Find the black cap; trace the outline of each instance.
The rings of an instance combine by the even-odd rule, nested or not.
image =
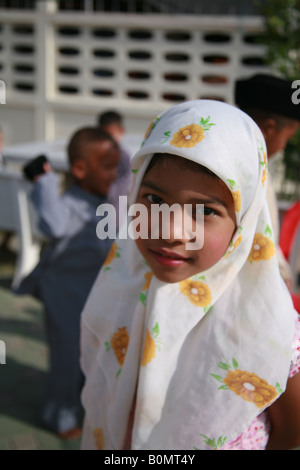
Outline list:
[[[275,76],[264,74],[258,74],[248,79],[237,80],[235,87],[235,102],[239,108],[243,109],[248,108],[258,108],[279,114],[286,117],[300,121],[300,105],[297,105],[292,102],[292,94],[296,91],[292,87],[293,81],[283,79]]]

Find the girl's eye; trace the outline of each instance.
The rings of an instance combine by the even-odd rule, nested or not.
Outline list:
[[[204,216],[215,215],[216,213],[216,211],[214,209],[204,206],[204,212],[203,210]]]
[[[153,204],[162,204],[163,200],[158,196],[153,194],[148,194],[147,197],[148,201]]]
[[[199,208],[198,206],[197,208],[194,212],[193,210],[193,214],[195,217],[199,215],[202,216],[210,216],[215,215],[217,214],[215,210],[211,208],[204,206],[206,205],[201,204]]]

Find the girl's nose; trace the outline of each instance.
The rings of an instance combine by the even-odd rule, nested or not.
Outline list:
[[[204,230],[203,213],[199,212],[196,217],[193,218],[192,207],[188,205],[183,206],[183,207],[178,204],[172,210],[162,212],[162,216],[160,228],[160,238],[169,243],[180,242],[186,245],[186,248],[190,250],[199,249],[203,246],[204,238]]]
[[[152,233],[158,233],[160,238],[170,243],[176,241],[189,242],[193,236],[191,236],[192,222],[184,207],[179,204],[174,204],[171,206],[164,204],[157,207],[156,211],[151,216],[151,224],[153,231]]]

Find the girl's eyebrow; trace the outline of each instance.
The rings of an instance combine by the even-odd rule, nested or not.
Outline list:
[[[142,181],[141,186],[142,187],[146,187],[155,191],[157,191],[164,194],[167,192],[159,186],[154,183],[155,182],[149,181],[146,180],[146,179]]]
[[[221,199],[217,197],[213,198],[205,198],[199,199],[195,198],[193,201],[194,203],[199,204],[215,204],[224,206],[226,209],[228,206],[228,204],[226,200]]]
[[[209,198],[211,197],[205,198],[206,197],[202,198],[193,197],[190,201],[196,204],[216,204],[224,206],[226,208],[228,207],[228,203],[227,201],[217,197]],[[159,186],[154,183],[155,182],[149,181],[147,181],[146,179],[142,181],[141,186],[141,187],[145,187],[152,190],[156,191],[162,194],[166,194],[167,192]]]

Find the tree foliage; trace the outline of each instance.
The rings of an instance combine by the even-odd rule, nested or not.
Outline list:
[[[265,43],[267,46],[267,59],[270,64],[285,76],[292,80],[299,79],[300,75],[300,0],[265,0],[261,8],[262,13],[265,23]]]
[[[259,0],[261,7],[261,13],[264,19],[265,27],[265,32],[263,41],[266,46],[266,58],[272,69],[278,72],[283,76],[291,80],[300,80],[300,0]],[[299,130],[289,142],[284,153],[285,173],[286,179],[300,182],[300,132]]]

